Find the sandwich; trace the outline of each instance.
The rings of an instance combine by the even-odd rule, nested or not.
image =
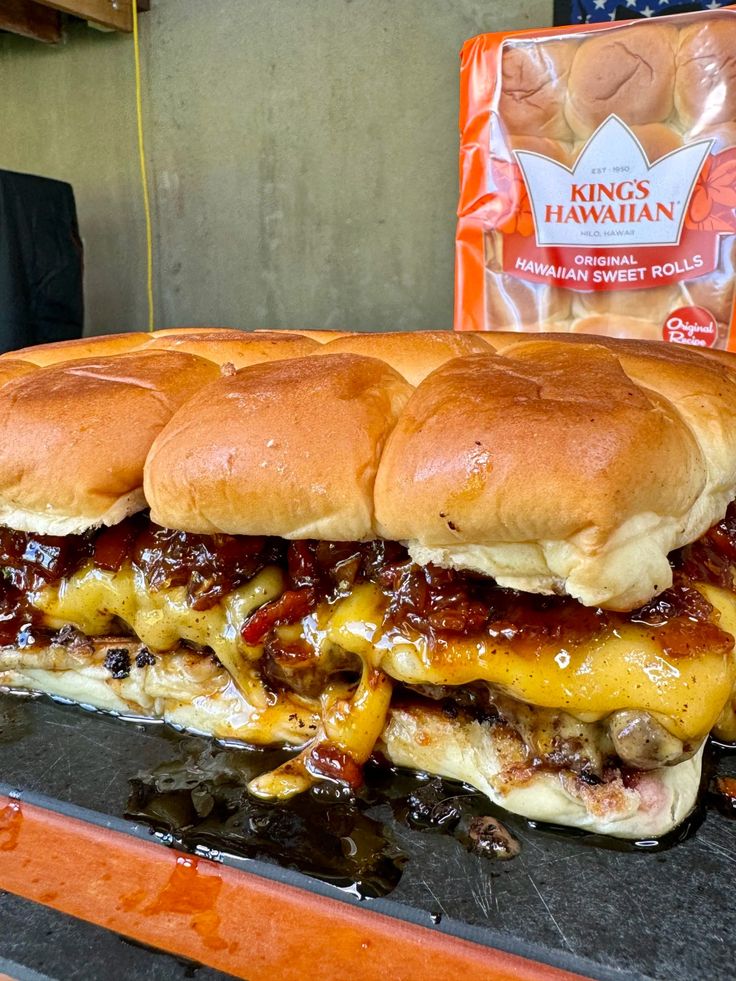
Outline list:
[[[736,592],[736,374],[727,355],[708,356],[667,345],[574,335],[367,335],[307,341],[309,353],[299,354],[286,334],[264,361],[258,334],[243,336],[239,370],[231,363],[236,339],[201,330],[195,348],[163,349],[155,338],[136,350],[81,357],[10,375],[0,389],[0,561],[2,572],[0,686],[29,690],[250,745],[294,747],[290,760],[249,783],[252,794],[279,801],[326,780],[357,788],[369,758],[470,783],[498,805],[529,818],[625,838],[658,838],[675,828],[696,805],[707,735],[736,741]]]

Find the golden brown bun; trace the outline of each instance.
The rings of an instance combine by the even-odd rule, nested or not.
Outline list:
[[[154,439],[176,409],[192,394],[221,375],[219,369],[209,361],[177,352],[135,352],[114,357],[74,361],[44,368],[0,388],[0,524],[37,533],[72,534],[100,524],[113,524],[145,506],[142,491],[143,463]]]
[[[649,23],[614,29],[593,35],[578,46],[570,69],[566,108],[566,118],[577,137],[587,138],[609,115],[614,114],[631,126],[662,122],[672,113],[677,30],[669,25]]]
[[[150,335],[138,332],[94,336],[27,347],[3,355],[1,359],[10,358],[31,363],[41,367],[69,361],[127,353],[143,347],[147,342]]]
[[[17,361],[10,359],[0,359],[0,386],[4,385],[8,382],[34,371],[38,370],[36,365],[23,361]]]
[[[723,434],[736,425],[736,390],[722,368],[702,359],[695,373],[689,360],[678,368],[690,397],[699,396],[708,377],[715,394],[702,421],[712,426],[717,447],[700,443],[669,399],[631,381],[614,354],[599,345],[530,338],[504,348],[504,357],[489,355],[458,359],[435,372],[416,390],[387,443],[376,480],[376,516],[381,536],[408,541],[416,561],[476,569],[493,576],[501,585],[537,592],[566,592],[587,604],[625,610],[644,602],[671,582],[668,552],[703,533],[723,512],[736,487],[736,445]],[[670,348],[653,346],[651,358],[660,358],[662,376],[668,379],[673,369]]]
[[[191,532],[272,535],[290,539],[311,538],[355,541],[374,537],[373,484],[383,444],[412,388],[391,367],[376,359],[344,354],[259,364],[224,378],[188,402],[157,438],[145,466],[145,492],[154,522]]]
[[[565,95],[571,63],[575,46],[566,41],[532,42],[515,41],[502,45],[502,81],[499,102],[499,113],[507,131],[515,134],[561,140],[569,140],[572,134],[564,116]]]
[[[662,396],[673,406],[695,435],[703,456],[708,462],[709,477],[698,507],[705,506],[708,516],[718,509],[721,499],[723,511],[730,500],[732,484],[736,479],[736,356],[726,352],[668,343],[655,345],[635,340],[610,339],[603,343],[617,358],[626,375],[646,390]],[[518,356],[524,349],[518,345],[505,348],[504,354],[512,358]],[[557,340],[556,335],[550,334],[541,339],[546,342]]]
[[[643,775],[636,789],[629,789],[622,784],[590,787],[567,771],[557,773],[540,771],[511,781],[508,776],[509,738],[492,725],[461,718],[449,719],[441,709],[418,701],[391,708],[379,746],[388,760],[398,766],[437,774],[475,787],[502,808],[530,819],[586,829],[591,832],[625,838],[654,838],[666,834],[679,824],[695,806],[700,784],[702,749],[692,758],[673,766],[660,767]]]
[[[451,359],[468,354],[487,351],[486,345],[473,334],[461,334],[449,331],[427,331],[423,332],[402,332],[367,334],[356,334],[336,339],[320,347],[316,353],[323,355],[347,353],[379,358],[397,371],[411,384],[416,386],[430,373]]]
[[[492,353],[500,351],[505,345],[518,342],[520,337],[525,337],[530,333],[537,333],[519,329],[520,330],[502,331],[493,330],[472,332],[474,336],[483,341],[485,345],[486,350]]]
[[[316,342],[298,334],[275,332],[248,333],[236,330],[198,330],[192,329],[186,332],[155,334],[146,346],[145,350],[174,350],[200,356],[221,365],[227,363],[239,368],[267,361],[307,356],[320,347]]]
[[[196,333],[219,334],[230,334],[234,332],[242,333],[236,328],[226,328],[201,325],[196,326],[161,328],[146,336],[150,337],[176,336],[185,336]]]
[[[278,331],[279,334],[294,334],[312,339],[322,344],[327,343],[332,340],[341,337],[350,336],[349,332],[342,331],[315,329],[300,330]],[[268,332],[263,330],[258,330],[253,333],[258,334]]]
[[[651,123],[630,128],[641,144],[650,162],[653,162],[682,146],[683,140],[680,134],[670,126],[660,123]],[[575,142],[571,159],[576,160],[585,145],[585,140]]]
[[[142,505],[141,470],[146,451],[160,430],[146,464],[146,488],[156,521],[182,530],[340,539],[386,537],[408,541],[416,560],[481,570],[506,585],[538,592],[565,591],[587,604],[623,608],[643,602],[670,583],[668,552],[703,533],[723,512],[736,491],[736,375],[729,355],[626,340],[498,331],[487,334],[360,335],[333,346],[378,352],[382,359],[320,350],[320,356],[261,363],[222,379],[212,363],[177,351],[148,351],[62,364],[19,377],[0,389],[0,521],[21,529],[62,534],[116,521]],[[412,388],[382,358],[408,372],[404,358],[425,374],[437,365],[402,410]],[[585,321],[616,323],[627,318],[592,316]],[[485,353],[446,358],[468,347]]]
[[[725,367],[731,372],[736,372],[736,354],[730,351],[713,347],[713,348],[694,347],[686,349],[697,353],[700,356],[710,360],[715,360]],[[719,328],[725,326],[719,324]]]
[[[528,336],[513,332],[495,332],[489,335],[494,340],[498,353],[503,354],[522,342],[527,340],[542,341],[553,341],[576,344],[597,345],[604,347],[623,359],[633,353],[642,356],[646,354],[656,361],[660,359],[667,361],[677,359],[683,366],[688,363],[699,365],[702,359],[718,361],[731,372],[736,372],[736,354],[715,348],[711,348],[660,342],[654,343],[638,338],[603,336],[587,334],[551,331]]]
[[[718,362],[731,373],[736,373],[736,354],[722,349],[669,343],[651,343],[645,340],[634,338],[623,338],[552,332],[535,335],[534,339],[563,341],[578,344],[596,344],[610,350],[618,356],[625,357],[632,353],[639,355],[647,354],[654,359],[664,359],[670,362],[674,357],[684,365],[689,358],[691,364],[698,365],[703,359]],[[520,342],[520,336],[516,334],[506,334],[503,339],[496,342],[499,353],[504,353],[510,348]]]
[[[675,105],[683,126],[694,138],[703,130],[720,123],[733,123],[736,119],[736,20],[732,15],[703,17],[680,32],[674,95]]]
[[[608,330],[602,322],[598,330],[594,329],[584,330],[577,325],[572,328],[575,332],[615,334],[613,336],[633,336],[626,333],[625,320],[618,328],[615,323],[621,318],[631,318],[648,321],[656,326],[658,334],[641,338],[654,340],[662,338],[662,326],[667,315],[673,310],[683,305],[686,301],[680,284],[675,283],[644,289],[623,289],[605,292],[601,291],[574,292],[572,306],[573,318],[586,317],[591,314],[600,316],[601,321],[612,321],[611,326]]]

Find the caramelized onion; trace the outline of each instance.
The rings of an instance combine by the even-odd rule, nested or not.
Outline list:
[[[725,517],[697,542],[673,554],[674,585],[638,610],[623,615],[584,607],[571,598],[540,596],[497,587],[493,580],[474,573],[413,564],[400,543],[378,540],[365,543],[301,541],[287,542],[274,538],[222,535],[196,535],[158,527],[144,514],[134,516],[113,527],[77,536],[40,536],[0,528],[0,571],[5,581],[0,590],[0,643],[13,643],[19,635],[44,639],[43,623],[26,594],[69,576],[91,558],[99,568],[114,572],[131,563],[140,570],[150,591],[184,586],[188,604],[199,611],[209,608],[273,563],[286,572],[287,588],[283,595],[255,612],[242,627],[242,638],[250,645],[262,644],[279,625],[296,623],[321,604],[345,595],[356,582],[371,581],[379,585],[388,599],[385,626],[418,631],[431,638],[488,635],[535,655],[553,645],[570,646],[629,622],[646,627],[668,656],[689,656],[705,650],[730,651],[734,639],[717,625],[718,613],[693,583],[699,581],[733,589],[736,563],[736,506],[730,506]]]

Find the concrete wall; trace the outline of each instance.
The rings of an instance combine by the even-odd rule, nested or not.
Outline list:
[[[452,309],[453,239],[457,181],[457,53],[464,39],[482,31],[550,24],[552,0],[206,0],[154,0],[152,11],[141,18],[145,78],[146,128],[154,215],[157,325],[206,323],[247,328],[316,326],[362,330],[451,326]],[[2,95],[0,166],[67,179],[75,186],[87,260],[87,331],[96,332],[144,327],[146,318],[143,227],[135,139],[131,39],[73,26],[63,47],[51,49],[17,38],[0,39],[0,91]]]

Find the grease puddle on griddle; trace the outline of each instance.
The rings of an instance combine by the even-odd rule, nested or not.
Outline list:
[[[470,833],[475,819],[490,818],[517,837],[528,838],[530,829],[543,838],[571,839],[582,845],[627,852],[662,851],[691,836],[702,821],[705,810],[732,813],[713,793],[714,781],[734,767],[734,747],[712,745],[705,772],[701,807],[677,830],[660,841],[629,842],[597,836],[590,833],[527,821],[495,807],[483,794],[464,785],[371,763],[366,766],[366,784],[355,797],[333,784],[326,783],[286,803],[268,803],[252,798],[245,788],[250,778],[283,762],[291,753],[222,745],[204,736],[187,735],[166,725],[136,720],[135,728],[168,744],[168,760],[128,778],[130,792],[125,816],[149,826],[163,842],[215,860],[223,856],[264,859],[330,883],[361,898],[384,896],[394,889],[413,850],[401,827],[423,834],[451,835],[466,849],[491,860],[512,857],[516,849],[497,848],[497,842],[480,840]],[[73,715],[81,710],[47,698],[0,697],[0,742],[12,743],[29,735],[37,728],[25,711],[33,702],[54,703],[56,710]],[[132,723],[90,710],[127,730]]]
[[[397,885],[406,858],[383,824],[366,813],[368,806],[362,797],[346,796],[336,785],[324,784],[281,804],[262,801],[249,795],[245,785],[256,774],[285,760],[287,754],[244,750],[220,746],[198,738],[182,738],[179,756],[131,780],[131,792],[125,815],[170,836],[171,843],[189,851],[215,858],[225,854],[243,858],[264,858],[343,888],[362,898],[386,895]]]
[[[490,860],[513,859],[519,850],[517,838],[531,829],[545,836],[575,840],[583,845],[626,852],[663,851],[692,836],[703,820],[703,805],[672,833],[660,839],[630,841],[591,834],[585,831],[529,821],[500,810],[481,793],[463,785],[371,763],[365,767],[365,786],[354,796],[333,783],[320,784],[309,792],[282,803],[265,802],[249,796],[245,785],[257,774],[282,763],[290,753],[226,747],[203,738],[177,736],[178,756],[133,779],[126,817],[143,822],[163,836],[162,840],[188,851],[218,859],[221,855],[265,859],[340,887],[360,898],[385,896],[396,887],[409,856],[390,829],[394,822],[418,832],[451,835],[467,850]],[[709,780],[719,758],[715,756],[704,781]],[[701,799],[712,807],[712,795],[704,794]]]
[[[488,813],[494,806],[480,793],[469,788],[371,763],[365,767],[365,785],[354,795],[333,783],[323,783],[285,802],[265,802],[249,795],[245,785],[258,773],[283,761],[288,754],[225,747],[196,737],[180,737],[178,756],[130,780],[131,791],[125,817],[147,824],[169,844],[216,860],[224,855],[269,860],[345,889],[360,899],[384,896],[394,889],[409,858],[392,833],[391,824],[396,821],[415,830],[451,833],[468,851],[508,859],[519,851],[510,835],[506,850],[498,846],[499,822]]]

